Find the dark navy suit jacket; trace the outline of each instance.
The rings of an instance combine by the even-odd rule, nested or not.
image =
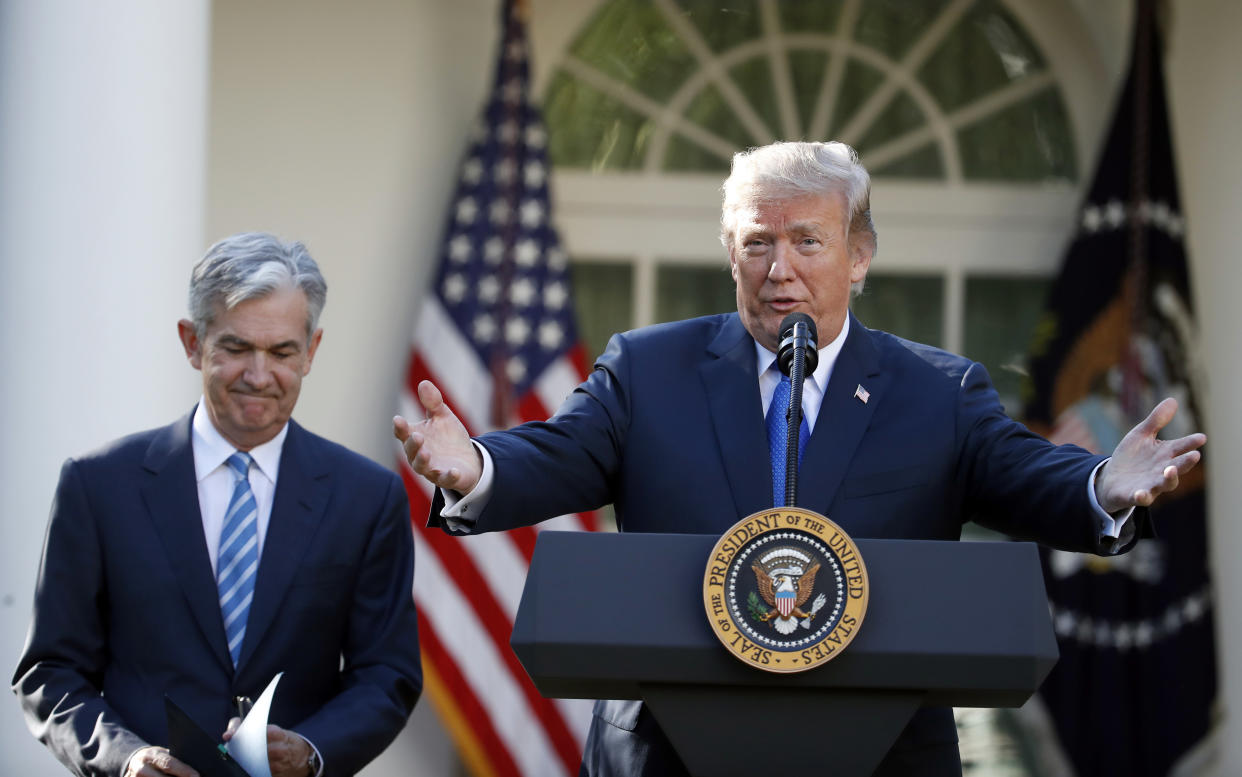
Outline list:
[[[214,737],[223,732],[239,694],[256,698],[276,673],[284,671],[269,720],[306,736],[322,752],[326,775],[351,775],[382,751],[401,730],[422,688],[416,616],[412,599],[413,547],[405,489],[393,473],[290,422],[241,656],[236,671],[230,659],[200,515],[190,435],[191,415],[169,426],[133,435],[64,465],[51,514],[37,588],[31,632],[12,681],[33,731],[75,774],[118,775],[131,752],[146,744],[167,745],[165,693]]]
[[[718,534],[744,516],[772,506],[770,462],[758,383],[755,344],[735,313],[654,326],[614,336],[589,377],[549,420],[478,437],[495,461],[494,492],[473,531],[501,530],[613,502],[621,531]],[[1103,459],[1073,446],[1055,447],[1006,416],[984,367],[968,359],[866,328],[851,316],[850,330],[836,364],[801,462],[798,505],[825,514],[853,537],[958,540],[963,522],[970,519],[1013,536],[1072,550],[1115,553],[1131,542],[1135,521],[1130,521],[1122,548],[1102,541],[1087,489],[1091,470]],[[637,725],[641,705],[633,702],[599,703],[586,759],[594,774],[662,774],[676,771],[624,767],[643,760],[644,743],[623,758],[597,752],[603,722],[631,731]],[[957,741],[952,719],[947,709],[919,713],[898,745],[907,748]],[[437,505],[433,505],[432,524],[441,524]]]

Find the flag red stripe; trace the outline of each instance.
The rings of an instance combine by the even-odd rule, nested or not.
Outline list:
[[[477,652],[463,653],[460,646],[452,651],[446,649],[443,641],[436,639],[439,650],[432,659],[437,672],[451,673],[459,685],[453,693],[470,695],[470,703],[461,709],[472,727],[485,722],[488,735],[503,751],[506,763],[512,764],[518,775],[528,774],[521,765],[522,740],[512,737],[512,720],[507,721],[499,716],[518,715],[535,719],[546,743],[548,756],[563,761],[563,756],[557,752],[548,736],[548,722],[545,715],[531,714],[528,704],[512,708],[482,700],[481,695],[495,689],[474,685],[478,682],[459,670],[462,662],[482,661],[492,666],[493,671],[508,675],[509,687],[517,692],[517,686],[530,684],[523,671],[515,675],[511,660],[507,666],[501,656],[511,657],[512,653],[507,644],[498,649],[494,642],[490,649],[479,648]],[[436,566],[451,578],[453,586],[473,596],[464,597],[472,610],[458,614],[444,613],[435,607],[435,602],[420,601],[420,612],[428,623],[452,623],[445,618],[469,619],[479,630],[486,630],[486,625],[475,610],[478,605],[478,584],[464,589],[450,571],[451,559],[446,561],[431,545],[430,540],[438,536],[447,540],[447,536],[436,530],[424,528],[422,518],[430,507],[428,495],[413,482],[414,475],[407,467],[401,466],[405,486],[411,497],[411,509],[413,526],[423,559],[430,553],[436,556]],[[576,774],[580,750],[576,749],[574,762],[567,773]],[[440,612],[440,618],[428,613]]]
[[[530,391],[522,396],[518,404],[518,413],[521,421],[544,420],[548,418],[550,413],[537,396],[534,391]]]
[[[520,777],[521,773],[505,745],[492,725],[489,716],[476,698],[472,687],[461,674],[454,659],[444,649],[432,624],[420,611],[418,617],[420,644],[424,659],[432,663],[452,698],[444,701],[457,705],[463,717],[469,721],[473,732],[498,777]]]
[[[428,529],[415,521],[415,529],[440,559],[442,565],[460,589],[467,592],[478,620],[491,637],[508,670],[520,687],[532,712],[540,719],[552,746],[570,774],[576,774],[581,758],[581,753],[577,740],[569,730],[564,719],[551,701],[542,697],[534,687],[509,645],[512,623],[489,589],[479,583],[483,578],[473,561],[456,539],[436,529]],[[420,504],[425,504],[425,497],[412,480],[413,474],[409,469],[402,467],[402,475],[408,493],[419,492]]]
[[[509,644],[512,628],[512,624],[489,590],[479,585],[480,575],[470,557],[462,548],[458,540],[436,529],[419,529],[427,543],[440,558],[444,567],[461,590],[470,592],[472,605],[479,620],[491,637],[510,674],[517,679],[529,707],[543,724],[551,744],[564,764],[568,774],[575,774],[582,759],[578,744],[559,712],[551,701],[541,696],[533,686]]]
[[[585,349],[581,343],[576,343],[565,355],[573,365],[578,375],[583,376],[587,375],[591,372],[590,365],[587,364]]]

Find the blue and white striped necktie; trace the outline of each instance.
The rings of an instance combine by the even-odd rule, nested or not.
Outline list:
[[[217,581],[222,614],[230,653],[235,667],[238,663],[244,638],[249,610],[252,601],[258,561],[257,501],[251,489],[248,474],[252,459],[247,453],[236,452],[226,462],[238,478],[225,516],[219,544]]]

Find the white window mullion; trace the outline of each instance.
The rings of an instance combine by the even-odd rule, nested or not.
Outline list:
[[[654,256],[644,254],[634,258],[634,279],[633,322],[635,327],[647,326],[655,322],[655,313],[657,262]]]
[[[944,336],[943,348],[954,353],[961,353],[964,343],[965,299],[965,272],[960,264],[954,263],[947,267],[944,282],[943,330]]]

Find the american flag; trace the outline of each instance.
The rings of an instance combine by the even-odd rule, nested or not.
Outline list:
[[[411,420],[423,417],[415,392],[420,380],[431,379],[472,434],[548,417],[586,374],[585,360],[574,323],[568,264],[550,220],[546,134],[540,114],[529,98],[528,52],[521,3],[503,3],[503,33],[494,86],[482,118],[472,135],[448,215],[437,274],[416,321],[399,411]],[[426,691],[468,768],[477,777],[577,775],[591,708],[586,700],[546,700],[535,690],[509,646],[510,632],[539,529],[594,529],[592,515],[566,515],[531,528],[457,539],[425,527],[432,487],[400,461],[411,503],[417,558],[414,592],[418,607]]]

